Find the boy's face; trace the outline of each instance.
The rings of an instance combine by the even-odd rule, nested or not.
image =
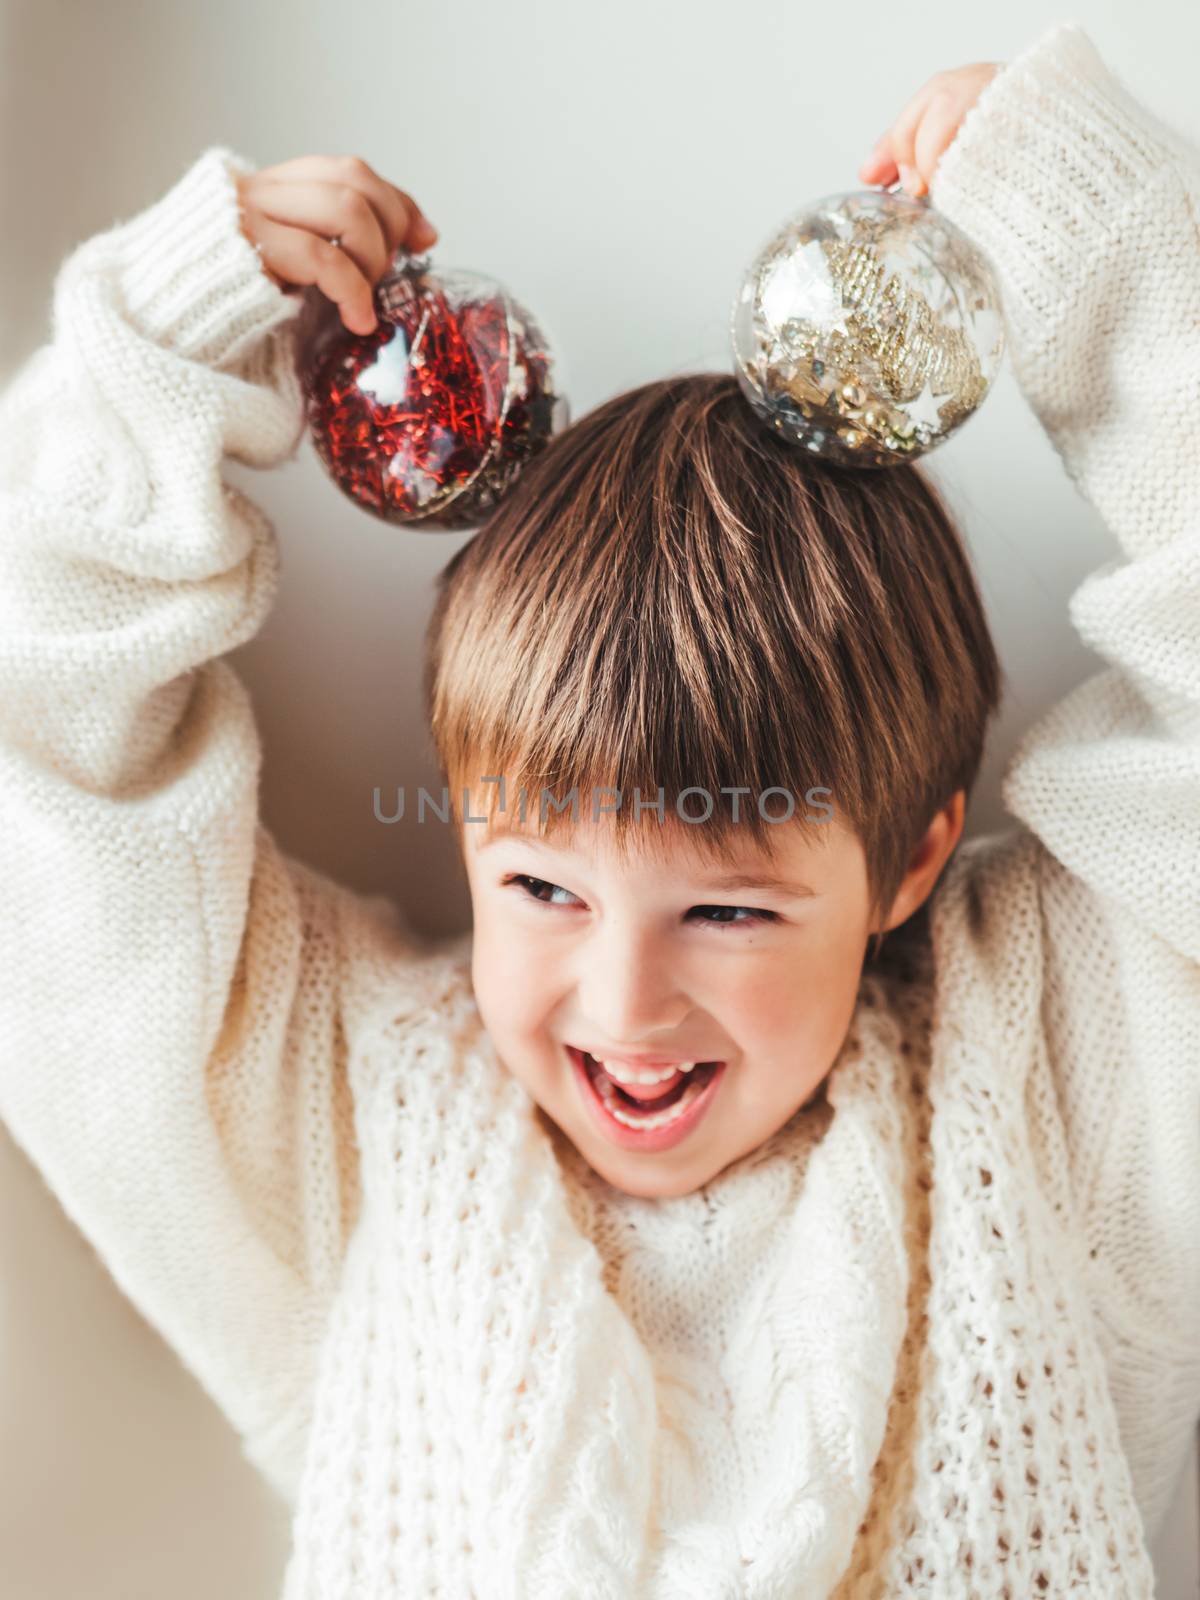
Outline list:
[[[869,914],[865,856],[858,838],[835,816],[807,836],[781,822],[774,860],[747,839],[732,867],[705,861],[688,842],[686,824],[668,824],[670,849],[655,855],[634,845],[619,853],[608,818],[578,822],[549,842],[525,832],[466,825],[460,831],[474,914],[472,978],[480,1014],[502,1062],[598,1173],[618,1190],[649,1198],[691,1193],[772,1135],[816,1092],[837,1057],[852,1016],[872,923]],[[580,1051],[619,1064],[621,1057],[724,1064],[700,1116],[670,1148],[647,1148],[643,1127],[627,1131],[607,1113],[576,1062]],[[732,872],[786,879],[791,887],[721,887],[719,878]]]

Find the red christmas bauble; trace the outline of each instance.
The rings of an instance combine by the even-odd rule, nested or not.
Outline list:
[[[367,337],[349,332],[327,299],[312,337],[306,341],[300,373],[311,437],[319,457],[334,481],[356,504],[391,523],[434,528],[463,528],[477,525],[503,499],[524,466],[568,420],[561,370],[533,316],[494,280],[462,270],[432,271],[428,258],[399,253],[374,290],[378,327]]]

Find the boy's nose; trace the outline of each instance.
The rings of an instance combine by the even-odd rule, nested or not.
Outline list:
[[[635,1051],[644,1050],[678,1032],[691,1008],[689,999],[664,964],[653,961],[645,951],[630,944],[622,950],[613,950],[611,942],[607,948],[594,950],[585,963],[578,985],[581,1014],[593,1031],[593,1040],[615,1050],[620,1047]]]

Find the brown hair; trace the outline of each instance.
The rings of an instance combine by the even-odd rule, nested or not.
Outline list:
[[[618,395],[559,433],[529,465],[510,496],[443,569],[426,640],[425,693],[432,738],[452,795],[467,786],[494,822],[498,786],[478,787],[484,774],[505,774],[507,812],[525,787],[533,831],[552,832],[569,814],[538,804],[543,791],[565,806],[569,790],[618,789],[622,806],[604,818],[622,840],[639,821],[632,796],[642,796],[639,835],[665,835],[647,808],[662,788],[670,815],[685,789],[748,788],[739,817],[718,801],[707,820],[684,830],[702,851],[727,855],[739,824],[770,854],[777,824],[764,820],[754,797],[774,786],[796,795],[794,825],[808,832],[805,791],[822,790],[809,804],[832,808],[862,841],[874,914],[889,908],[916,845],[938,809],[961,787],[969,794],[979,769],[988,720],[1000,701],[1000,669],[967,552],[935,488],[914,463],[878,469],[838,468],[777,437],[753,414],[732,376],[709,372],[654,381]],[[679,815],[697,815],[696,801],[684,798]]]

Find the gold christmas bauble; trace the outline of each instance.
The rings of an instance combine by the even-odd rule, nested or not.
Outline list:
[[[982,403],[1001,365],[1005,342],[1001,297],[995,275],[979,248],[927,202],[893,191],[860,191],[821,198],[782,226],[752,262],[734,299],[731,328],[736,377],[752,406],[771,427],[814,454],[848,466],[879,467],[913,459],[947,440]]]

